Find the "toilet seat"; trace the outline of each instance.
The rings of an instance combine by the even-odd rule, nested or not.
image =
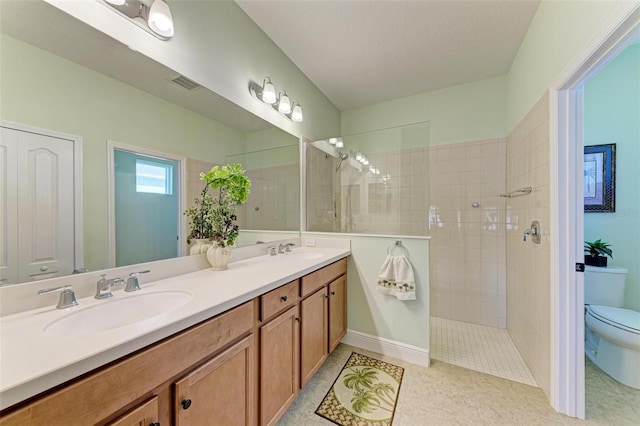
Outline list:
[[[615,307],[596,305],[589,305],[587,309],[591,316],[614,327],[636,334],[640,335],[640,312]]]

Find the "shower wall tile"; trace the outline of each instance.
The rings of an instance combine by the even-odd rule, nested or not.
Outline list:
[[[432,287],[431,308],[439,317],[495,327],[505,326],[506,308],[506,291],[499,291],[501,274],[505,277],[505,245],[499,245],[498,240],[502,235],[500,229],[505,227],[506,215],[501,212],[503,205],[498,195],[505,189],[506,139],[502,138],[445,145],[430,148],[430,167],[428,177],[430,192],[429,200],[432,267],[430,279]],[[476,208],[472,208],[473,201],[481,204]]]
[[[508,331],[541,388],[549,395],[550,365],[550,269],[549,156],[549,106],[548,95],[544,95],[507,138],[506,150],[506,173],[507,191],[530,185],[533,189],[531,194],[506,199],[505,219],[506,225],[506,277],[498,273],[499,292],[505,287],[508,301],[507,306],[506,322]],[[530,226],[532,220],[540,221],[543,233],[541,245],[534,244],[529,240],[523,242],[523,231]]]

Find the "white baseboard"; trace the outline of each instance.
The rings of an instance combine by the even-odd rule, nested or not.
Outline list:
[[[429,350],[384,338],[348,329],[346,334],[342,341],[345,344],[361,348],[374,352],[393,357],[404,361],[422,366],[429,367],[430,363],[430,359]]]

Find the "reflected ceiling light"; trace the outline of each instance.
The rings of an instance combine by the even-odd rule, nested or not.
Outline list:
[[[294,101],[292,108],[291,117],[290,117],[292,121],[297,122],[302,122],[303,120],[303,114],[302,109],[300,105],[297,101]]]
[[[108,5],[119,13],[132,21],[133,23],[146,30],[155,36],[163,40],[167,40],[174,36],[174,25],[171,10],[165,0],[103,0],[103,4]]]
[[[336,148],[343,148],[344,146],[344,142],[342,138],[337,138],[336,142],[335,144]]]
[[[330,145],[335,146],[337,142],[337,138],[333,137],[331,139],[330,137],[328,141]]]
[[[361,152],[357,152],[356,156],[356,160],[360,162],[362,162],[363,158],[363,156]]]
[[[149,10],[147,21],[150,28],[159,35],[169,38],[174,36],[174,28],[172,15],[169,7],[165,0],[154,0]]]
[[[289,98],[284,90],[281,90],[278,99],[278,111],[283,114],[289,114],[291,111],[291,103]]]
[[[264,80],[261,93],[261,97],[262,101],[268,104],[273,104],[277,101],[275,88],[269,77],[266,77]]]
[[[284,89],[277,94],[275,87],[270,78],[271,77],[266,77],[263,82],[262,86],[252,81],[249,82],[249,91],[252,96],[261,101],[272,106],[276,110],[292,121],[297,122],[303,121],[302,109],[297,100],[292,102]]]

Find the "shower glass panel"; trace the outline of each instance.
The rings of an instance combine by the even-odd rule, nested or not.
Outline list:
[[[430,134],[429,121],[415,124],[346,136],[342,136],[343,148],[336,148],[335,140],[319,140],[306,144],[306,154],[307,230],[314,232],[333,232],[390,235],[407,235],[424,236],[429,235],[429,183],[428,179]]]
[[[237,212],[240,229],[268,231],[299,231],[300,215],[300,189],[299,146],[295,144],[286,146],[244,153],[225,157],[227,163],[240,163],[246,169],[246,174],[251,181],[251,189],[247,202],[237,208]]]

